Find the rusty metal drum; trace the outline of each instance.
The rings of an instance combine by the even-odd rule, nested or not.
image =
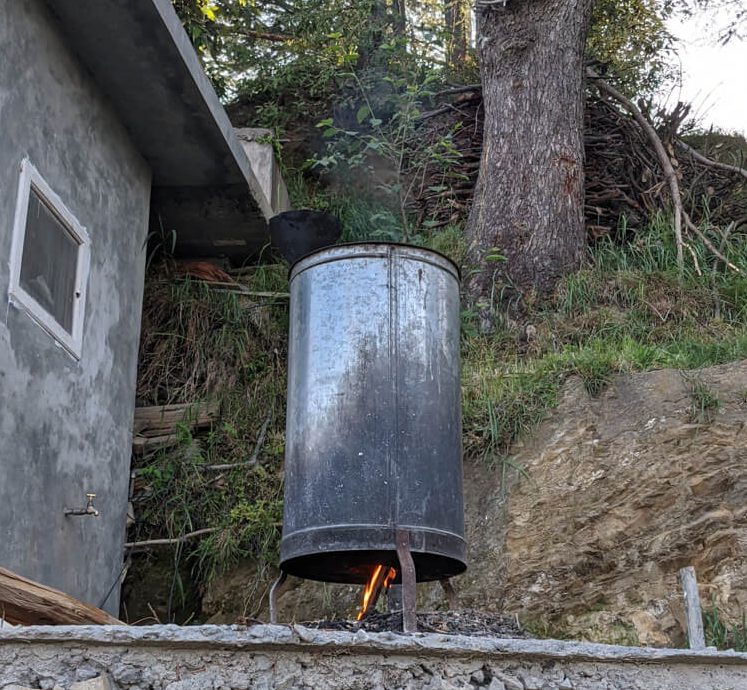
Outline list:
[[[418,581],[436,580],[459,574],[466,569],[463,506],[460,386],[460,306],[458,269],[445,255],[418,247],[388,243],[357,243],[324,248],[296,261],[291,270],[289,369],[285,461],[285,507],[280,559],[282,570],[296,576],[326,581],[364,583],[377,563],[397,566],[395,530],[407,530]]]

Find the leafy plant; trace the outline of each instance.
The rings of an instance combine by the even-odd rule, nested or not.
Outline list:
[[[221,291],[188,279],[172,278],[152,268],[146,288],[138,384],[139,405],[153,405],[213,400],[219,403],[220,417],[207,431],[193,431],[189,414],[175,429],[175,444],[138,458],[134,464],[136,521],[130,532],[130,540],[175,539],[192,532],[203,532],[199,539],[175,543],[173,593],[184,590],[185,562],[191,564],[193,580],[202,585],[240,558],[250,558],[263,565],[276,563],[282,508],[280,469],[284,444],[285,352],[287,327],[287,299],[255,298],[240,291]],[[242,280],[250,292],[281,293],[287,291],[286,267],[277,265],[244,266]],[[162,614],[171,621],[172,610]]]
[[[148,248],[148,253],[146,259],[146,271],[150,268],[155,259],[160,258],[172,258],[175,249],[177,238],[177,232],[173,227],[168,230],[164,228],[160,215],[159,214],[158,219],[159,226],[157,231],[150,231],[146,237],[142,248]]]
[[[374,198],[378,192],[384,205],[390,204],[399,216],[401,232],[400,240],[408,242],[414,232],[408,210],[419,170],[428,162],[434,162],[446,169],[462,156],[447,135],[424,147],[413,147],[415,132],[421,116],[423,101],[434,95],[433,88],[439,78],[433,73],[420,80],[411,80],[406,77],[383,76],[383,82],[390,86],[383,97],[377,85],[365,83],[355,71],[348,73],[358,92],[353,102],[362,102],[355,112],[355,124],[348,127],[337,126],[331,116],[316,123],[327,143],[324,152],[310,161],[311,168],[321,168],[330,175],[340,168],[344,170],[363,170],[370,179],[376,180],[376,187],[369,191]],[[378,89],[377,98],[373,96],[372,89]]]

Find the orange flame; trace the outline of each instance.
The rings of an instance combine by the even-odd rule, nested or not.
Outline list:
[[[384,565],[378,563],[364,588],[361,605],[357,615],[356,620],[361,620],[376,600],[380,591],[388,589],[392,582],[396,576],[396,570],[390,567],[385,569]]]

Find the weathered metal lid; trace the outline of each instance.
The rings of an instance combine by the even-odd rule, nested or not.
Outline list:
[[[384,258],[395,252],[401,257],[420,261],[434,265],[447,271],[459,282],[460,278],[460,270],[454,261],[447,256],[435,250],[402,243],[378,242],[351,242],[320,248],[300,258],[291,266],[290,275],[291,280],[300,273],[316,265],[329,262],[354,258],[375,257]]]

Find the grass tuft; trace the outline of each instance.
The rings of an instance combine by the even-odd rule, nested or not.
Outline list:
[[[693,422],[700,424],[710,422],[721,406],[720,400],[697,375],[689,374],[683,372],[683,378],[690,391],[691,400],[690,415]]]
[[[714,600],[710,609],[705,611],[703,615],[704,631],[707,646],[713,646],[720,650],[732,649],[737,652],[747,652],[747,617],[743,611],[741,620],[738,624],[730,625],[723,619]]]

